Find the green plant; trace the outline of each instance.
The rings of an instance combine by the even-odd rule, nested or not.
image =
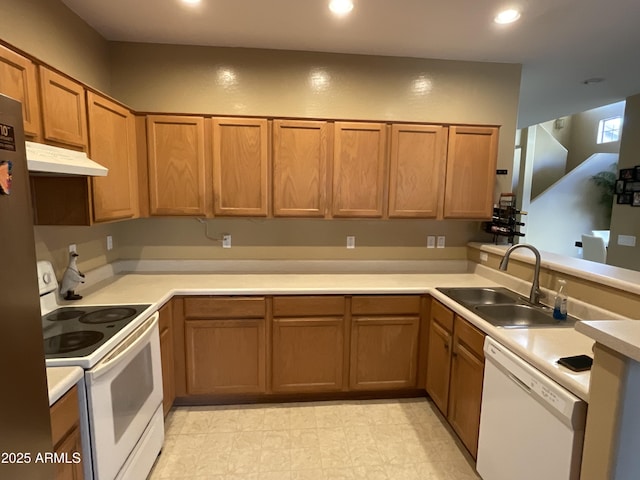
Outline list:
[[[593,183],[600,189],[600,198],[599,203],[606,208],[609,216],[610,216],[615,192],[615,186],[617,178],[616,169],[617,171],[617,164],[611,164],[611,170],[607,170],[599,172],[590,178]]]

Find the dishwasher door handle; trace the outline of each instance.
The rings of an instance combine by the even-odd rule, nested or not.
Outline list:
[[[517,385],[522,389],[529,394],[531,394],[531,388],[521,380],[510,372],[507,372],[507,375],[509,379],[510,379]]]

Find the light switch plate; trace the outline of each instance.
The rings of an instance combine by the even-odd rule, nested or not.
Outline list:
[[[445,236],[438,236],[437,239],[437,248],[445,248]]]
[[[347,236],[346,244],[346,248],[349,249],[354,249],[355,247],[355,236]]]
[[[106,238],[106,247],[108,251],[111,251],[113,248],[113,237],[110,235],[109,234]]]
[[[436,242],[436,237],[431,235],[429,236],[427,236],[427,248],[435,248]]]
[[[488,253],[484,252],[481,252],[480,255],[480,259],[483,263],[484,262],[488,261]]]
[[[68,249],[69,253],[77,253],[77,248],[76,244],[69,244]]]
[[[635,236],[627,235],[618,235],[618,245],[633,247],[637,246],[636,245],[636,238]]]
[[[231,234],[225,234],[223,235],[222,246],[224,248],[231,248]]]

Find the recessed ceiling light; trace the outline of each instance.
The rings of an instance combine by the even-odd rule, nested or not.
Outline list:
[[[495,23],[502,24],[508,24],[514,22],[520,18],[520,12],[515,9],[508,9],[503,11],[502,11],[497,14],[494,19]]]
[[[344,16],[352,11],[354,6],[352,0],[331,0],[329,4],[329,8],[332,12],[338,16]]]
[[[182,2],[188,5],[196,5],[200,4],[201,0],[182,0]]]

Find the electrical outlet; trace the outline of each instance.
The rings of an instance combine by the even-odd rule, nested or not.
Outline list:
[[[635,247],[636,245],[636,238],[635,236],[627,235],[618,235],[618,245],[624,246]]]
[[[77,253],[77,248],[76,244],[69,244],[68,249],[69,253]]]
[[[349,249],[354,249],[355,247],[355,236],[347,236],[346,244],[346,248]]]
[[[436,237],[431,235],[429,236],[427,236],[427,248],[435,248],[436,244]]]
[[[438,236],[437,239],[437,248],[445,248],[445,236]]]
[[[223,235],[222,246],[224,248],[231,248],[231,234],[225,234]]]
[[[106,238],[106,242],[107,250],[110,251],[113,249],[113,237],[110,235],[109,234]]]

